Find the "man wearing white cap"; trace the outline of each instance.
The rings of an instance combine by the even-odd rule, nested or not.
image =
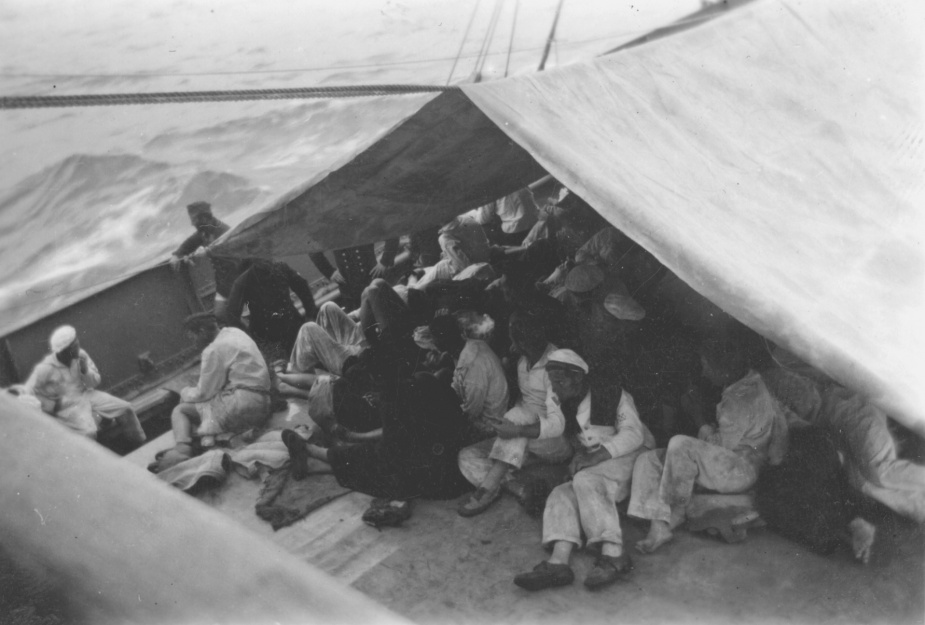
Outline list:
[[[51,351],[34,369],[25,385],[26,389],[38,398],[44,411],[61,420],[65,425],[81,434],[95,439],[100,428],[119,427],[118,434],[130,444],[139,444],[145,441],[146,437],[135,412],[130,403],[96,389],[101,380],[98,369],[87,353],[80,348],[75,329],[71,326],[63,326],[56,329],[49,338]]]
[[[553,490],[546,504],[543,520],[543,545],[553,548],[551,557],[528,572],[516,576],[513,583],[530,591],[571,584],[575,578],[569,563],[572,550],[585,544],[599,551],[594,567],[585,580],[585,586],[594,590],[610,585],[626,575],[632,568],[631,559],[623,550],[622,530],[616,503],[628,497],[634,462],[641,453],[656,446],[653,436],[641,422],[630,394],[618,388],[617,410],[603,411],[600,403],[590,390],[588,365],[575,351],[560,349],[548,354],[546,368],[551,386],[547,407],[548,414],[558,413],[565,422],[565,434],[573,437],[577,451],[570,464],[572,479]]]

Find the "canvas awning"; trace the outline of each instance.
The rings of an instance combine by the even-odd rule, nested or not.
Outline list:
[[[699,28],[591,62],[525,77],[462,87],[464,94],[443,93],[341,170],[245,222],[219,243],[217,254],[281,254],[290,246],[342,247],[409,232],[506,193],[542,173],[536,163],[572,189],[698,291],[761,334],[786,347],[845,384],[864,392],[898,419],[922,432],[925,421],[925,390],[919,356],[925,352],[925,255],[921,215],[923,188],[922,58],[916,17],[922,10],[912,2],[765,0]]]

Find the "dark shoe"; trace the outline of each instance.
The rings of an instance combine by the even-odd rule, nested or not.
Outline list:
[[[488,491],[484,488],[480,487],[463,501],[457,509],[458,514],[463,517],[470,517],[475,516],[483,512],[500,498],[501,490],[500,486],[492,491]]]
[[[542,590],[547,588],[565,586],[574,582],[574,574],[571,568],[566,564],[554,564],[544,561],[538,565],[530,572],[519,574],[514,579],[515,585],[530,591],[535,591]]]
[[[286,446],[290,455],[290,468],[293,480],[303,480],[308,474],[308,453],[305,440],[297,433],[293,430],[287,429],[282,431],[281,436],[282,441]]]
[[[372,501],[370,506],[364,513],[362,517],[363,522],[377,529],[384,527],[393,527],[398,526],[411,516],[411,501],[385,500],[377,498]]]
[[[584,581],[585,586],[591,590],[598,590],[626,577],[633,568],[632,561],[629,554],[625,553],[617,557],[602,555],[598,557],[593,568]]]
[[[173,448],[159,452],[155,457],[155,462],[148,465],[148,470],[153,473],[159,473],[168,469],[180,463],[190,459],[195,455],[192,445],[188,443],[178,443]]]
[[[543,515],[545,504],[551,490],[545,479],[531,476],[513,478],[503,483],[503,488],[514,496],[530,517],[537,518]]]

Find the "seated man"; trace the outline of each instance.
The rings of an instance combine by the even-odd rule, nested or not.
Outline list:
[[[181,402],[172,411],[171,422],[176,446],[160,458],[155,471],[160,471],[192,457],[194,453],[192,444],[194,432],[205,439],[224,433],[239,433],[265,424],[270,415],[270,375],[263,357],[254,341],[242,330],[231,327],[219,329],[214,314],[207,312],[190,315],[184,322],[187,333],[194,341],[197,348],[202,349],[200,378],[197,386],[184,388],[180,394]]]
[[[624,553],[621,524],[616,504],[628,495],[634,463],[641,453],[654,446],[654,438],[640,421],[631,394],[620,390],[616,410],[603,412],[590,387],[588,364],[572,350],[556,350],[548,355],[546,368],[552,389],[547,404],[548,413],[565,421],[565,434],[574,437],[577,451],[569,466],[572,479],[553,490],[546,504],[543,520],[543,545],[553,548],[551,557],[528,572],[516,576],[513,583],[530,591],[571,584],[575,576],[569,564],[572,549],[585,543],[600,548],[600,555],[584,583],[590,589],[599,589],[615,582],[631,570],[632,564],[628,554]]]
[[[340,306],[332,302],[326,302],[319,310],[317,321],[304,324],[299,331],[286,372],[278,374],[280,391],[306,397],[317,376],[316,370],[320,369],[333,375],[342,375],[344,362],[350,357],[358,354],[368,345],[361,326],[349,317]]]
[[[317,312],[313,296],[307,281],[286,263],[269,261],[261,259],[251,259],[242,263],[243,271],[234,282],[228,302],[228,318],[233,325],[239,325],[245,303],[250,313],[248,332],[256,339],[278,344],[286,353],[291,350],[297,334],[304,321],[292,301],[290,291],[297,295],[305,311],[304,318],[315,319]]]
[[[112,433],[131,445],[139,445],[147,439],[132,405],[128,402],[96,389],[101,380],[98,369],[87,353],[80,348],[75,329],[71,326],[61,326],[53,332],[50,339],[51,352],[35,368],[25,384],[27,392],[33,394],[41,402],[43,410],[59,419],[68,427],[90,438],[96,439],[99,431],[104,428],[118,428]]]
[[[861,395],[839,385],[820,372],[812,370],[789,353],[779,349],[775,353],[775,361],[782,365],[762,372],[762,376],[771,391],[787,409],[786,415],[792,426],[807,423],[816,426],[828,434],[843,457],[849,483],[861,493],[878,501],[899,514],[920,523],[925,523],[925,466],[898,457],[896,442],[889,430],[887,415]]]
[[[471,313],[462,313],[459,317],[452,315],[436,317],[429,326],[433,343],[440,352],[446,352],[455,364],[452,374],[452,386],[460,400],[463,412],[470,425],[465,441],[470,444],[494,436],[496,432],[494,427],[504,416],[508,403],[508,385],[500,360],[486,341],[490,336],[494,323],[489,317]]]
[[[501,246],[519,246],[537,222],[539,211],[530,188],[525,187],[511,194],[471,211],[472,217],[485,229],[490,243]]]
[[[462,431],[466,425],[454,393],[448,385],[429,374],[421,373],[408,377],[402,367],[395,367],[396,356],[379,347],[373,347],[367,352],[373,384],[381,394],[380,414],[382,427],[375,431],[349,437],[357,444],[327,448],[308,443],[292,430],[284,430],[283,438],[292,459],[292,474],[295,479],[303,479],[308,473],[307,459],[312,458],[329,463],[340,485],[376,497],[399,501],[419,497],[443,499],[458,496],[467,486],[455,462],[460,445]]]
[[[745,356],[740,349],[724,342],[706,343],[701,355],[702,375],[716,385],[724,388],[722,399],[716,409],[716,426],[705,424],[701,426],[697,438],[678,434],[670,439],[667,448],[644,453],[636,462],[633,473],[632,492],[628,512],[632,516],[652,521],[647,537],[636,543],[636,549],[642,553],[651,553],[673,538],[672,531],[684,521],[696,485],[723,494],[742,493],[753,486],[763,465],[770,460],[774,465],[781,459],[786,440],[786,423],[776,400],[772,397],[759,374],[753,371],[742,377],[747,368]]]
[[[439,243],[445,257],[435,265],[426,269],[423,276],[417,280],[409,280],[409,287],[420,289],[424,288],[435,280],[449,280],[469,266],[478,263],[487,263],[490,259],[490,245],[482,227],[472,217],[463,215],[456,218],[440,230]]]
[[[521,399],[501,419],[493,424],[496,436],[466,448],[459,453],[460,469],[468,481],[478,488],[458,509],[460,515],[466,517],[473,516],[487,509],[500,496],[502,484],[509,480],[511,471],[536,462],[558,463],[568,460],[572,454],[572,447],[562,435],[565,425],[560,412],[547,413],[546,404],[551,388],[546,369],[548,355],[556,349],[546,338],[542,321],[524,312],[514,312],[510,322],[511,341],[515,352],[520,354],[517,366],[517,376]],[[531,482],[526,485],[521,502],[530,514],[540,512],[548,489],[543,492],[539,483]]]
[[[635,371],[632,365],[637,359],[642,329],[641,321],[645,316],[645,310],[631,297],[623,283],[615,276],[606,276],[595,265],[578,265],[569,272],[565,284],[566,291],[562,300],[565,307],[567,325],[576,329],[582,354],[589,364],[593,383],[596,390],[609,386],[632,388],[631,377]],[[607,401],[613,396],[609,391],[601,401]]]

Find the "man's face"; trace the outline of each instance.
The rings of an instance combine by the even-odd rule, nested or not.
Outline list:
[[[584,373],[577,371],[570,371],[559,369],[551,369],[547,371],[552,389],[561,401],[578,398],[581,397],[584,387]]]
[[[204,212],[202,213],[198,213],[190,217],[191,223],[198,231],[204,227],[212,225],[212,216],[208,213]]]

